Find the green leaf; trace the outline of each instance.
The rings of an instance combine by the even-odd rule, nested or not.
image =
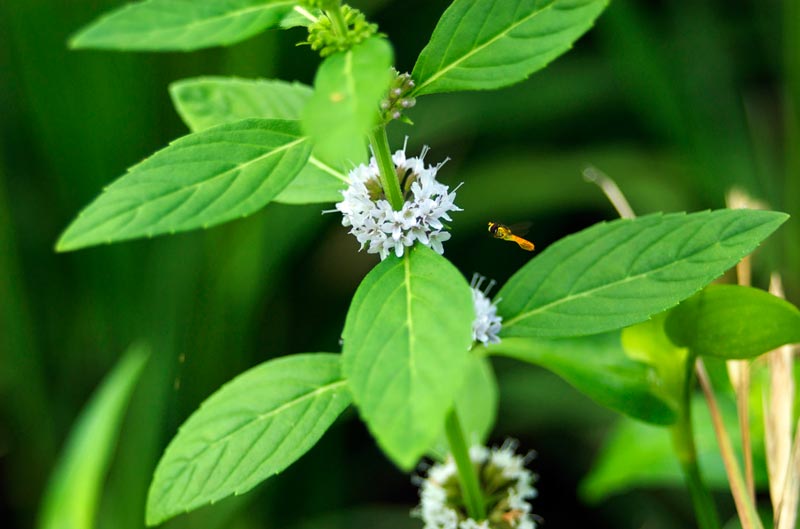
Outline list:
[[[293,9],[283,17],[280,22],[280,27],[283,29],[288,29],[296,27],[307,27],[314,22],[306,16],[297,11],[296,9]],[[318,19],[322,15],[322,11],[319,9],[307,9],[303,7],[304,10],[313,17]]]
[[[442,431],[445,418],[465,380],[472,340],[471,330],[474,313],[471,290],[463,277],[451,263],[428,248],[418,245],[402,258],[390,257],[379,264],[365,277],[355,294],[346,319],[343,335],[343,369],[359,411],[384,452],[401,468],[408,470],[427,452]]]
[[[169,87],[174,105],[182,119],[193,132],[198,132],[207,128],[248,118],[300,120],[302,109],[312,94],[312,89],[306,85],[275,80],[251,80],[221,77],[199,77],[175,82]],[[292,204],[335,202],[342,199],[341,190],[347,186],[347,177],[312,156],[309,161],[296,177],[273,201]]]
[[[581,483],[579,491],[582,497],[593,503],[601,501],[609,496],[640,487],[685,487],[685,481],[672,444],[670,429],[643,423],[623,417],[611,432],[595,460],[593,467]],[[699,463],[704,480],[708,486],[716,490],[729,491],[728,481],[718,447],[708,409],[702,396],[698,396],[692,402],[692,421]],[[763,436],[752,435],[757,484],[766,486],[767,480],[763,458]],[[723,418],[729,433],[739,430],[735,404],[732,397],[727,396],[719,399]],[[737,454],[740,448],[740,436],[731,435]]]
[[[303,112],[303,124],[305,132],[313,139],[315,146],[314,153],[321,159],[349,166],[366,160],[366,136],[377,123],[380,101],[387,93],[392,76],[390,70],[393,59],[393,52],[389,43],[383,38],[373,37],[345,52],[335,54],[325,59],[318,69],[314,83],[314,93]]]
[[[435,28],[430,41],[420,54],[412,74],[418,84],[414,93],[418,95],[463,90],[482,90],[503,87],[523,80],[569,49],[576,40],[589,29],[607,4],[607,0],[455,0],[445,12]]]
[[[147,0],[126,5],[103,16],[80,31],[70,39],[70,47],[75,48],[151,51],[164,51],[168,50],[189,51],[207,47],[233,44],[273,27],[277,27],[295,4],[295,0]]]
[[[673,306],[691,295],[738,262],[787,219],[787,215],[778,212],[747,210],[719,210],[688,214],[659,214],[601,223],[557,241],[515,273],[498,294],[498,312],[504,319],[501,336],[557,337],[598,333],[634,324]]]
[[[666,395],[676,404],[682,400],[686,386],[691,382],[687,380],[687,364],[689,353],[687,349],[678,347],[669,339],[664,328],[667,312],[656,315],[650,319],[622,329],[621,336],[622,347],[626,355],[633,360],[645,363],[653,368],[657,374],[661,394]]]
[[[593,504],[613,494],[624,492],[637,487],[672,485],[679,486],[684,482],[680,465],[674,454],[669,429],[625,418],[618,421],[597,456],[592,468],[582,481],[579,490],[582,497]],[[713,482],[715,478],[719,478],[719,472],[712,475],[704,472],[704,478]],[[724,477],[720,459],[719,465]]]
[[[89,529],[94,527],[94,520],[103,483],[119,434],[120,426],[125,410],[149,355],[149,350],[143,346],[133,346],[105,379],[82,412],[70,434],[65,447],[46,488],[39,515],[38,529]]]
[[[212,395],[190,416],[170,443],[156,468],[148,497],[146,519],[148,525],[154,525],[170,517],[229,496],[246,492],[267,478],[283,470],[311,448],[350,402],[345,380],[341,378],[340,355],[327,353],[293,355],[265,362],[239,375]]]
[[[171,84],[169,90],[174,106],[185,123],[194,133],[218,125],[249,118],[299,120],[302,109],[311,97],[313,92],[309,86],[296,82],[291,83],[279,80],[247,79],[208,76],[180,80]]]
[[[479,443],[484,444],[494,425],[497,414],[498,402],[498,391],[497,382],[491,364],[487,358],[474,353],[469,355],[468,365],[462,386],[455,398],[455,405],[458,417],[468,444]],[[439,438],[435,443],[432,451],[439,459],[444,459],[449,450],[445,433],[441,432]]]
[[[644,421],[660,424],[669,424],[675,421],[677,412],[677,403],[664,392],[661,381],[654,370],[646,364],[632,360],[624,352],[619,331],[576,338],[549,339],[505,338],[500,343],[489,346],[488,353],[499,354],[541,366],[554,372],[583,393],[602,405]]]
[[[342,190],[346,188],[348,184],[347,177],[342,173],[334,169],[312,156],[306,165],[292,182],[282,191],[277,196],[273,201],[288,204],[309,204],[338,202],[342,200]]]
[[[666,321],[666,329],[669,336],[676,344],[688,348],[696,355],[706,355],[732,359],[752,358],[788,343],[800,343],[800,310],[787,301],[755,288],[731,285],[710,285],[671,311]]]
[[[497,382],[491,364],[488,359],[472,353],[470,358],[462,386],[455,398],[455,405],[461,425],[468,443],[483,443],[489,435],[495,422],[498,404],[498,391]]]
[[[251,119],[223,125],[182,137],[144,161],[128,170],[127,174],[115,181],[76,218],[57,242],[57,251],[68,251],[98,244],[207,227],[251,214],[260,209],[284,189],[306,163],[310,152],[309,142],[302,136],[296,122],[276,120]]]

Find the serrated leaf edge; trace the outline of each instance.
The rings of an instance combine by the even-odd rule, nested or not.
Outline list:
[[[147,3],[143,1],[125,5],[100,16],[80,30],[68,40],[68,47],[71,49],[92,49],[97,46],[104,49],[132,49],[127,47],[91,44],[85,45],[81,43],[81,39],[88,33],[95,28],[106,21],[126,11],[136,9],[142,4]],[[193,21],[189,23],[178,26],[174,26],[155,28],[148,33],[152,33],[165,30],[185,29],[206,24],[218,22],[227,18],[236,18],[245,15],[251,11],[260,11],[282,5],[294,5],[296,0],[286,0],[284,1],[269,1],[242,9],[225,13],[217,16]],[[229,40],[224,41],[223,45],[237,42],[242,39],[237,38],[231,41]],[[191,46],[177,48],[164,48],[165,50],[174,49],[192,49]]]
[[[690,258],[696,254],[691,254],[682,257],[679,261],[674,261],[657,268],[648,270],[640,274],[629,276],[621,280],[588,290],[576,295],[567,296],[528,311],[524,311],[503,323],[503,330],[506,330],[521,320],[566,302],[570,301],[591,295],[606,288],[617,287],[623,284],[658,272]],[[769,222],[765,222],[759,225],[751,227],[747,231],[757,228]],[[701,286],[692,293],[700,291],[703,287]],[[788,217],[781,218],[781,223]],[[700,253],[706,250],[704,249],[695,253]],[[755,245],[757,247],[761,241]],[[678,304],[676,301],[673,306]],[[716,276],[721,275],[722,272]]]
[[[347,380],[343,379],[317,388],[275,408],[257,416],[208,444],[194,456],[195,459],[221,443],[228,441],[230,437],[243,429],[270,418],[308,399],[330,392],[347,385]],[[180,512],[187,512],[193,508],[191,505],[172,510],[162,509],[159,516],[155,516],[152,512],[158,502],[156,500],[150,501],[150,496],[156,483],[154,479],[149,492],[146,513],[147,525],[154,525]],[[194,472],[195,461],[191,460],[166,486],[162,486],[162,491],[160,495],[163,499],[172,490],[179,478],[188,471]],[[237,495],[251,489],[236,488],[232,494]],[[183,505],[191,504],[192,500],[186,501],[181,497],[179,503]],[[233,472],[216,488],[222,488],[227,482]],[[198,413],[207,407],[207,403],[205,401],[199,408]],[[254,474],[260,468],[260,464],[253,471],[245,480]],[[212,504],[219,500],[210,500],[201,504]],[[264,430],[256,437],[256,441],[264,435]],[[185,430],[183,425],[179,430],[179,434]],[[154,478],[160,468],[160,463],[154,474]],[[198,495],[206,492],[202,488]],[[246,457],[242,456],[242,460]]]
[[[175,194],[188,191],[191,193],[187,199],[191,198],[197,189],[222,177],[227,176],[232,172],[240,171],[254,163],[267,159],[272,155],[279,154],[310,139],[304,135],[298,139],[267,152],[242,164],[233,167],[202,181],[187,186],[179,187],[147,202],[137,204],[134,208],[124,210],[104,220],[103,225],[123,215],[134,214],[131,220],[135,219],[140,209],[154,200],[160,200]],[[58,240],[55,248],[58,253],[82,248],[86,246],[82,244],[73,245],[74,237],[69,237],[71,228],[84,214],[106,191],[111,189],[112,184],[82,211],[78,215],[76,219],[69,225],[62,236]],[[132,171],[147,161],[146,160],[130,168],[122,178],[130,175]],[[220,194],[215,200],[204,206],[200,213],[206,209],[219,198]],[[164,149],[172,147],[181,140],[177,140]],[[185,201],[173,208],[173,212],[182,205]],[[105,242],[113,242],[115,238]],[[88,243],[89,246],[97,243]],[[158,152],[152,156],[158,156]]]
[[[530,20],[552,8],[555,2],[553,2],[538,10],[509,26],[504,30],[493,37],[484,43],[474,48],[462,56],[438,70],[414,90],[414,94],[418,94],[422,95],[424,87],[428,85],[465,60],[476,54],[500,39],[506,36],[511,31],[520,25]]]

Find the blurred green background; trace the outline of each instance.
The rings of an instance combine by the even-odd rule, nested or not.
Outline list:
[[[349,299],[376,258],[360,252],[335,215],[320,215],[329,205],[294,207],[273,204],[254,216],[213,229],[62,254],[52,252],[56,238],[78,211],[124,170],[187,131],[172,108],[166,86],[177,79],[207,74],[276,78],[311,83],[318,60],[308,48],[294,45],[305,37],[300,29],[270,32],[232,47],[187,54],[141,54],[66,50],[67,36],[121,0],[3,0],[0,5],[0,515],[5,527],[32,528],[45,483],[75,419],[92,392],[131,343],[144,339],[154,351],[133,396],[103,494],[96,527],[142,528],[145,493],[156,461],[178,426],[202,400],[234,375],[269,358],[303,351],[336,351]],[[794,2],[699,0],[656,2],[614,0],[595,28],[567,54],[524,83],[496,92],[424,96],[410,115],[417,126],[394,124],[390,132],[395,149],[408,134],[411,153],[430,144],[429,163],[451,158],[439,174],[451,186],[464,181],[446,254],[468,278],[476,271],[502,282],[532,256],[486,235],[486,221],[533,221],[530,237],[541,250],[561,236],[615,215],[597,188],[582,181],[581,170],[591,163],[618,181],[638,214],[723,207],[725,191],[735,185],[793,217],[756,257],[757,285],[774,269],[781,269],[790,299],[797,303],[800,287],[800,10]],[[581,500],[576,490],[616,417],[539,368],[497,361],[502,400],[493,442],[511,435],[539,454],[531,466],[540,476],[535,509],[550,527],[687,527],[694,524],[687,495],[670,487],[628,492],[593,506]],[[248,494],[169,522],[171,528],[393,528],[422,527],[406,515],[417,499],[410,477],[390,466],[351,410],[295,465]],[[446,0],[352,1],[372,16],[395,45],[398,69],[409,71],[446,4]],[[727,493],[718,494],[725,513],[733,513]]]

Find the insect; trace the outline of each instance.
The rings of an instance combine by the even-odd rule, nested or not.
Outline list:
[[[517,236],[514,232],[521,234],[526,233],[528,225],[524,223],[520,225],[513,225],[510,227],[503,224],[492,221],[488,222],[488,231],[496,238],[508,241],[512,241],[517,243],[519,247],[530,252],[534,250],[534,244],[518,235]]]

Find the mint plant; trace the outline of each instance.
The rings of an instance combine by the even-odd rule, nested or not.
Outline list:
[[[76,34],[72,47],[143,51],[188,50],[232,44],[267,29],[307,28],[305,43],[322,57],[312,87],[278,80],[251,80],[208,77],[179,81],[169,89],[177,110],[191,131],[114,180],[67,228],[55,246],[59,252],[213,226],[251,214],[273,202],[323,205],[321,211],[339,214],[360,248],[382,259],[363,279],[350,302],[339,347],[270,360],[237,376],[208,398],[173,437],[153,475],[146,511],[147,525],[248,490],[292,464],[310,449],[348,406],[354,406],[387,457],[405,472],[414,469],[425,456],[442,460],[428,471],[417,512],[427,528],[493,529],[535,526],[533,478],[510,443],[496,450],[484,446],[494,421],[496,384],[488,356],[503,355],[546,366],[601,403],[638,419],[672,428],[700,525],[711,529],[720,525],[695,461],[689,404],[694,382],[692,370],[698,357],[752,358],[783,344],[799,341],[800,313],[793,305],[764,292],[737,286],[706,286],[744,258],[785,221],[788,215],[773,211],[733,210],[659,214],[596,224],[551,245],[533,257],[491,298],[479,279],[470,285],[458,267],[444,256],[454,214],[471,206],[457,201],[457,191],[436,179],[447,165],[427,163],[427,148],[417,156],[389,145],[386,127],[410,122],[404,112],[426,95],[453,91],[498,89],[523,80],[569,49],[604,10],[607,0],[455,0],[444,12],[410,74],[394,70],[392,43],[358,9],[335,0],[147,0],[115,10]]]

